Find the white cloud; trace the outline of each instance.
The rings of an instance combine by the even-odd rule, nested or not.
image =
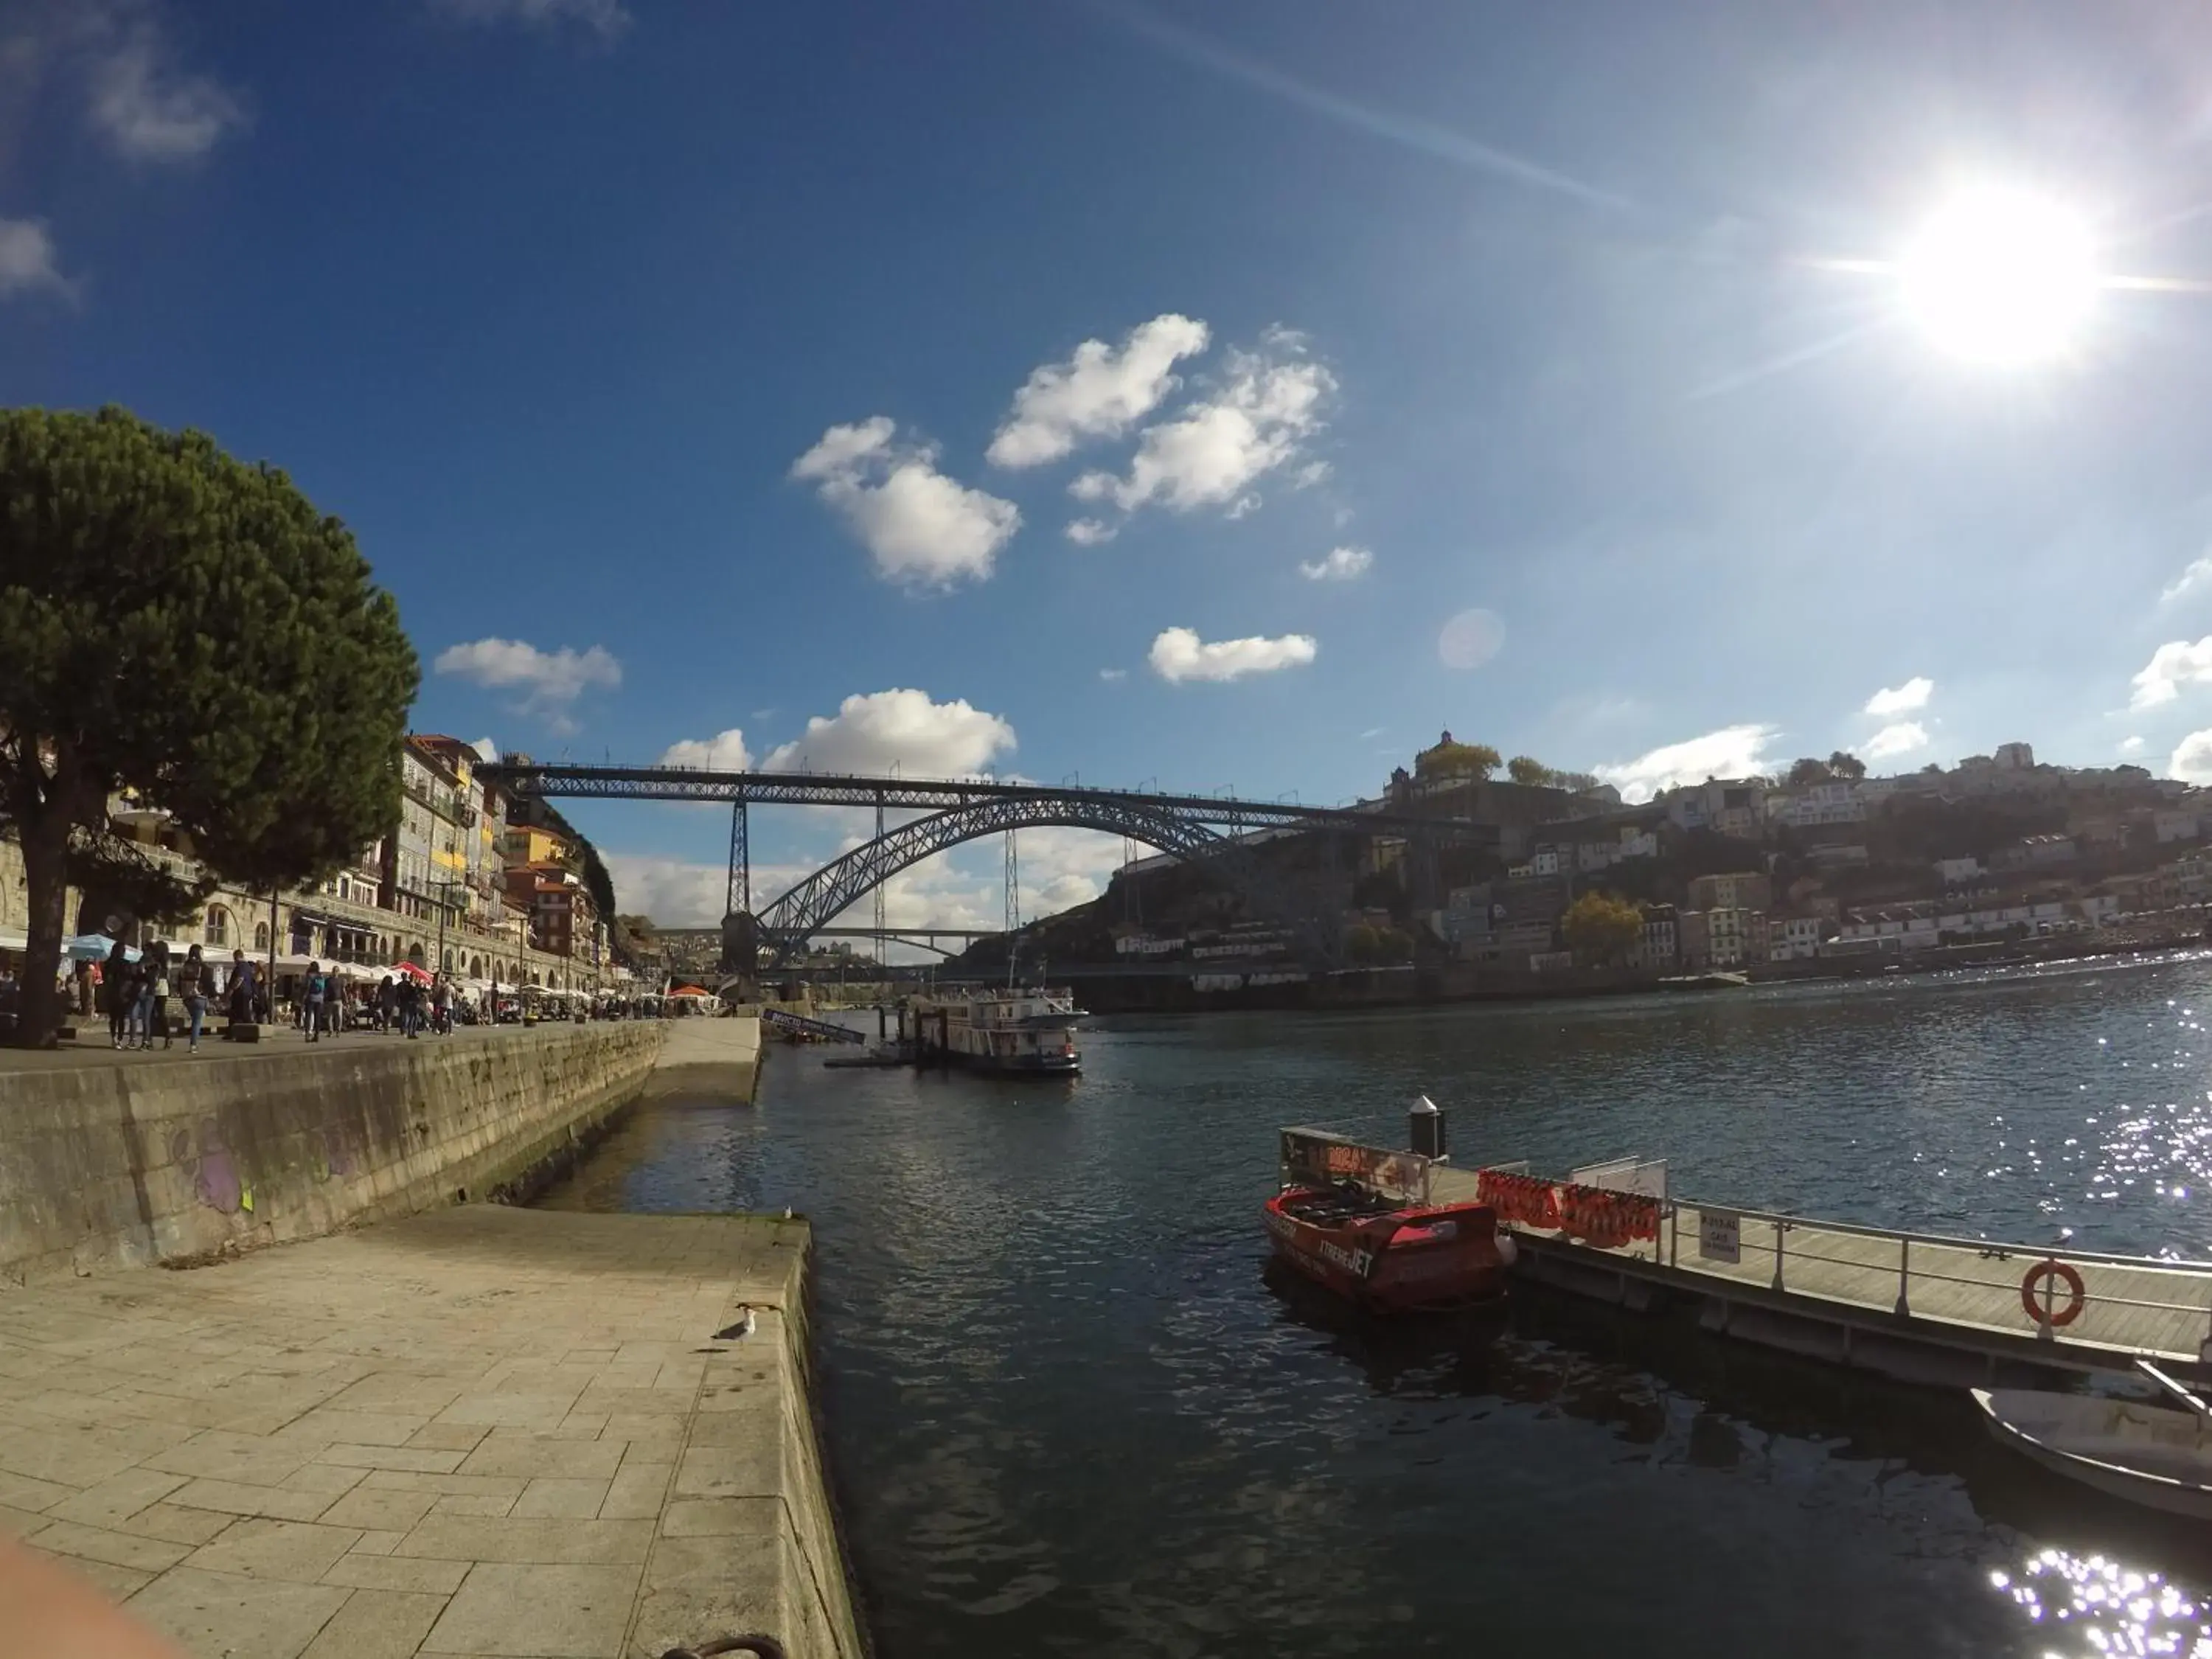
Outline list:
[[[1327,480],[1331,475],[1333,470],[1329,463],[1324,460],[1314,460],[1299,468],[1292,476],[1292,488],[1302,490],[1313,487]]]
[[[1869,760],[1884,760],[1925,748],[1929,741],[1926,729],[1917,721],[1895,722],[1881,727],[1863,746],[1863,758]]]
[[[438,0],[443,9],[470,22],[515,21],[536,27],[550,27],[573,21],[609,40],[622,33],[634,20],[621,0]]]
[[[1206,323],[1175,313],[1163,313],[1132,331],[1117,351],[1099,339],[1085,340],[1067,361],[1038,366],[1015,395],[1012,412],[995,435],[986,454],[992,464],[1010,468],[1031,467],[1066,457],[1084,440],[1116,437],[1151,412],[1179,382],[1172,369],[1180,359],[1205,351],[1210,338]]]
[[[1352,580],[1364,574],[1371,566],[1373,556],[1371,550],[1364,547],[1340,546],[1334,549],[1321,560],[1314,562],[1301,562],[1298,568],[1304,577],[1310,580]]]
[[[1015,729],[1000,715],[976,709],[963,699],[938,703],[919,690],[898,689],[845,697],[836,716],[811,716],[802,736],[774,749],[763,762],[765,769],[882,775],[895,769],[910,777],[960,777],[981,773],[997,756],[1017,747]]]
[[[2190,563],[2177,579],[2160,592],[2158,603],[2162,606],[2172,604],[2212,582],[2212,553],[2200,556]]]
[[[2199,785],[2212,783],[2212,728],[2191,732],[2182,738],[2171,755],[2167,775],[2177,779]]]
[[[1099,677],[1102,681],[1116,682],[1126,679],[1128,672],[1125,668],[1111,667],[1099,670]]]
[[[2182,686],[2212,681],[2212,635],[2194,642],[2171,641],[2158,647],[2147,665],[2134,677],[2130,708],[2141,709],[2173,702]]]
[[[1626,763],[1595,767],[1595,776],[1620,788],[1625,799],[1637,803],[1669,788],[1715,778],[1739,777],[1769,772],[1772,766],[1764,750],[1778,734],[1775,727],[1761,724],[1741,724],[1657,748]]]
[[[791,477],[817,484],[821,499],[843,515],[874,556],[878,570],[885,579],[924,587],[946,587],[961,580],[988,580],[997,552],[1018,531],[1022,517],[1014,504],[961,484],[936,470],[933,447],[896,442],[894,422],[880,416],[854,425],[834,426],[790,468]]]
[[[434,672],[457,676],[492,690],[517,691],[523,695],[516,706],[520,712],[546,715],[556,729],[570,729],[565,711],[586,690],[596,686],[611,689],[620,686],[622,676],[619,662],[602,647],[595,644],[580,652],[566,647],[548,653],[523,641],[489,637],[449,647],[434,660]]]
[[[1311,663],[1316,653],[1316,641],[1310,635],[1291,635],[1275,638],[1256,636],[1207,643],[1191,629],[1170,626],[1155,637],[1147,659],[1153,670],[1170,683],[1193,681],[1224,682]]]
[[[94,124],[119,153],[132,159],[163,162],[187,161],[205,154],[228,131],[245,124],[246,114],[239,97],[209,76],[180,74],[167,64],[161,35],[150,20],[141,18],[121,29],[119,35],[99,49],[90,64],[90,114]]]
[[[687,739],[672,744],[663,753],[657,764],[666,767],[679,767],[715,771],[744,771],[750,769],[750,759],[742,730],[732,726],[706,740]]]
[[[1303,339],[1289,331],[1272,330],[1258,351],[1231,351],[1223,383],[1169,420],[1145,427],[1126,477],[1097,470],[1080,476],[1071,486],[1071,494],[1085,502],[1109,502],[1127,515],[1151,504],[1181,513],[1219,507],[1237,516],[1257,503],[1248,488],[1264,475],[1297,459],[1304,441],[1322,428],[1323,409],[1336,384],[1328,370],[1308,358]]]
[[[1934,682],[1926,676],[1916,676],[1895,688],[1881,689],[1869,699],[1863,710],[1866,714],[1884,718],[1915,712],[1927,706],[1934,689]]]
[[[44,221],[0,218],[0,299],[44,290],[69,295],[73,288],[59,270],[55,246]]]
[[[500,760],[501,752],[494,738],[488,735],[476,740],[470,746],[482,760],[487,763],[496,763]]]
[[[726,866],[722,862],[698,863],[665,855],[601,850],[615,890],[618,910],[624,915],[644,915],[663,927],[702,927],[719,926],[727,904]],[[812,863],[751,864],[750,873],[754,905],[763,910],[771,900],[811,872],[823,859]]]
[[[2146,740],[2140,735],[2130,735],[2123,740],[2118,746],[2119,752],[2124,755],[2133,755],[2141,752],[2145,746]]]
[[[1067,538],[1079,545],[1092,546],[1111,541],[1118,532],[1115,528],[1097,519],[1085,518],[1072,521],[1066,526],[1064,532]]]

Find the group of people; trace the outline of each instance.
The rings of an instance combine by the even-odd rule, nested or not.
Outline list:
[[[173,1048],[174,1035],[168,1020],[168,1003],[174,995],[185,1018],[189,1053],[197,1054],[206,1012],[215,984],[199,945],[191,945],[181,959],[174,959],[166,941],[152,942],[135,962],[130,960],[125,945],[117,941],[101,967],[101,989],[114,1049],[151,1049],[158,1036],[164,1048]]]
[[[301,999],[295,1009],[295,1024],[309,1042],[349,1029],[355,1009],[362,1010],[379,1031],[398,1030],[411,1040],[419,1036],[426,1024],[434,1035],[451,1034],[455,996],[451,981],[441,973],[427,986],[414,975],[386,975],[372,993],[365,988],[357,990],[332,966],[328,970],[311,959],[303,978]]]
[[[169,1004],[175,998],[191,1054],[198,1054],[209,1008],[218,1006],[238,1025],[265,1021],[271,1012],[270,994],[255,963],[238,949],[218,981],[218,965],[206,961],[198,944],[177,957],[166,940],[150,942],[134,961],[125,944],[117,941],[100,965],[98,994],[117,1051],[174,1048]],[[441,974],[427,984],[412,975],[386,975],[375,988],[352,985],[331,965],[309,961],[293,1006],[294,1024],[309,1042],[347,1030],[357,1009],[376,1030],[417,1037],[425,1028],[438,1035],[453,1030],[457,1000],[453,985]]]

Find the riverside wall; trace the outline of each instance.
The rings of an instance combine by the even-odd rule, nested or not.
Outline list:
[[[502,1029],[412,1042],[380,1039],[244,1050],[158,1064],[93,1064],[0,1068],[0,1284],[24,1285],[152,1263],[198,1261],[455,1203],[507,1196],[534,1173],[562,1159],[645,1087],[667,1029],[659,1022],[617,1022],[545,1030]]]

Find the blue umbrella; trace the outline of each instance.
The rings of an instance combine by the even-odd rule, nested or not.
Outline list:
[[[98,933],[89,933],[68,939],[64,946],[64,953],[71,960],[91,962],[105,961],[113,948],[115,942],[112,938]],[[135,962],[140,958],[141,952],[135,948],[125,946],[125,960]]]

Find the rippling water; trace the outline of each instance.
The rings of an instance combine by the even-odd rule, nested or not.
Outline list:
[[[668,1103],[634,1119],[550,1203],[623,1210],[796,1208],[814,1218],[830,1446],[869,1613],[886,1659],[980,1655],[1341,1656],[1465,1653],[1512,1641],[1547,1652],[2061,1655],[2212,1652],[2212,1528],[2148,1516],[2061,1482],[1989,1443],[1964,1398],[1902,1388],[1532,1291],[1502,1320],[1376,1330],[1268,1273],[1256,1206],[1273,1184],[1273,1128],[1327,1121],[1403,1141],[1402,1108],[1419,1091],[1448,1107],[1460,1160],[1529,1157],[1542,1169],[1632,1152],[1668,1158],[1682,1193],[1939,1231],[2211,1255],[2212,957],[2128,966],[1528,1007],[1110,1021],[1085,1036],[1086,1074],[1073,1082],[821,1070],[818,1053],[774,1053],[754,1109]]]

